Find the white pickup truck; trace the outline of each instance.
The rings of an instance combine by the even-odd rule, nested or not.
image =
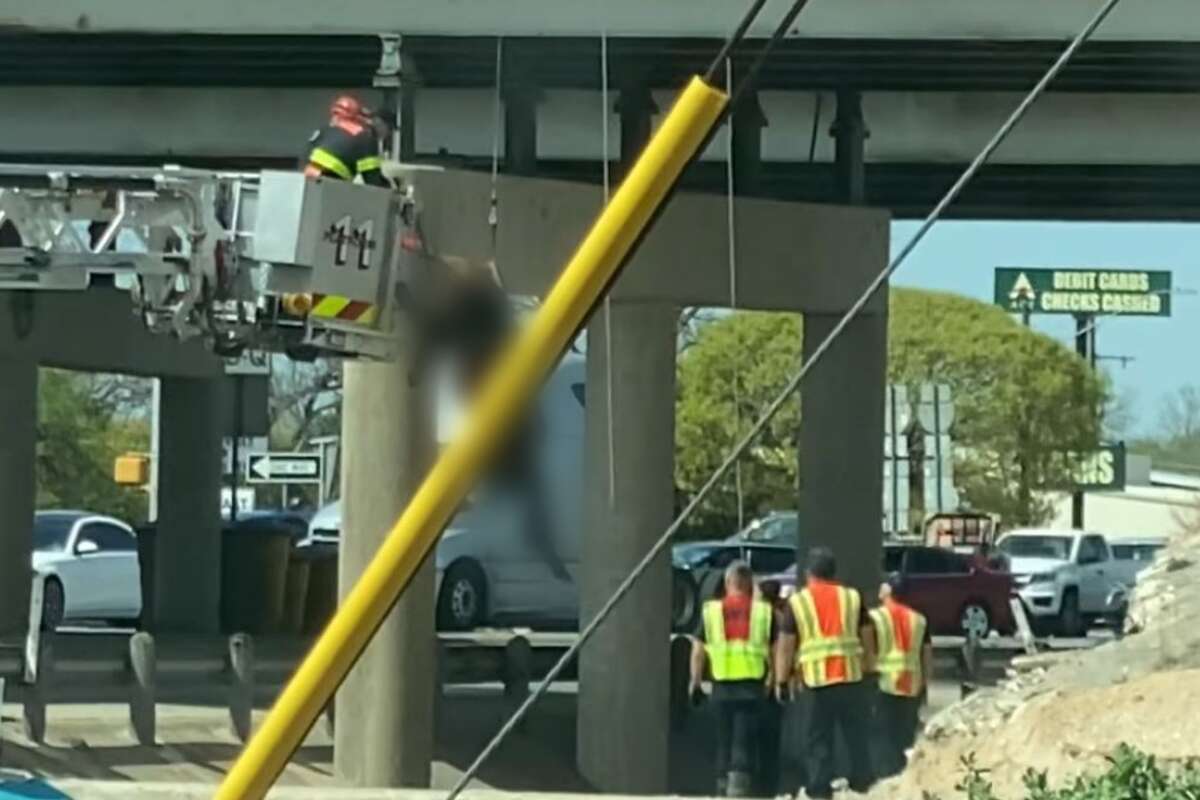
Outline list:
[[[1125,594],[1120,589],[1134,585],[1138,571],[1148,564],[1144,561],[1114,558],[1113,550],[1103,536],[1089,532],[1042,529],[1025,529],[1011,531],[998,541],[997,549],[1007,560],[1019,596],[1036,632],[1073,636],[1086,636],[1089,625],[1099,620],[1112,620],[1124,615]]]

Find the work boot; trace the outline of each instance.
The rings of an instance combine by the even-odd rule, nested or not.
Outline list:
[[[728,772],[726,796],[740,798],[753,796],[753,777],[750,773],[737,771]]]

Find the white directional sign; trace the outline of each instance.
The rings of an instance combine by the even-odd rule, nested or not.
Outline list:
[[[320,483],[322,475],[322,458],[319,452],[309,453],[260,453],[248,455],[246,471],[248,483]]]

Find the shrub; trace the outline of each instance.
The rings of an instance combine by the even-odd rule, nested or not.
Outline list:
[[[1113,755],[1108,757],[1109,767],[1102,774],[1078,777],[1064,787],[1052,788],[1045,772],[1027,771],[1023,778],[1025,790],[1024,800],[1200,800],[1200,762],[1188,762],[1173,768],[1164,768],[1153,757],[1122,744]],[[999,800],[989,779],[989,771],[979,766],[972,755],[963,759],[963,776],[954,788],[967,800]],[[926,792],[923,800],[938,800]]]

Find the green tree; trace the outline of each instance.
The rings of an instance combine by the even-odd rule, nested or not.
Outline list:
[[[889,326],[889,380],[912,385],[934,381],[950,385],[956,399],[955,436],[957,481],[965,503],[974,508],[1001,514],[1009,523],[1028,524],[1043,520],[1051,509],[1038,490],[1068,488],[1071,468],[1062,453],[1094,447],[1100,434],[1097,411],[1107,403],[1107,388],[1071,350],[1049,338],[1026,329],[997,308],[959,296],[918,290],[892,290]],[[799,366],[802,337],[801,319],[790,315],[745,312],[725,315],[700,327],[678,364],[676,484],[683,496],[694,494],[750,425]],[[792,401],[784,409],[741,462],[745,503],[750,514],[795,505],[799,403]],[[736,514],[736,486],[728,478],[701,508],[691,531],[710,535],[728,531]]]
[[[797,315],[745,312],[714,318],[697,328],[689,345],[679,358],[677,376],[676,443],[676,486],[685,497],[693,495],[725,458],[726,454],[782,388],[789,375],[800,365],[801,321]],[[796,447],[799,417],[799,402],[788,402],[740,463],[744,508],[749,517],[771,509],[794,507],[797,473]],[[714,491],[700,509],[688,532],[698,536],[727,535],[737,523],[737,487],[732,476]]]
[[[1155,467],[1171,470],[1200,472],[1200,386],[1184,385],[1162,399],[1159,411],[1159,426],[1152,436],[1131,443],[1131,450],[1151,457]]]
[[[1072,467],[1063,453],[1095,448],[1100,436],[1100,410],[1108,403],[1108,385],[1067,347],[1049,337],[1030,331],[996,307],[952,294],[899,288],[891,293],[889,329],[889,380],[910,385],[934,381],[951,385],[956,407],[954,430],[957,482],[965,502],[973,508],[1000,514],[1009,524],[1035,524],[1050,515],[1050,501],[1038,490],[1070,488]]]
[[[78,508],[108,514],[135,524],[145,519],[147,506],[146,494],[138,489],[119,486],[113,482],[113,465],[117,456],[127,452],[146,452],[149,448],[149,429],[145,417],[134,415],[107,387],[97,391],[98,383],[91,377],[53,369],[42,369],[39,378],[39,419],[37,435],[37,504],[39,508]]]

